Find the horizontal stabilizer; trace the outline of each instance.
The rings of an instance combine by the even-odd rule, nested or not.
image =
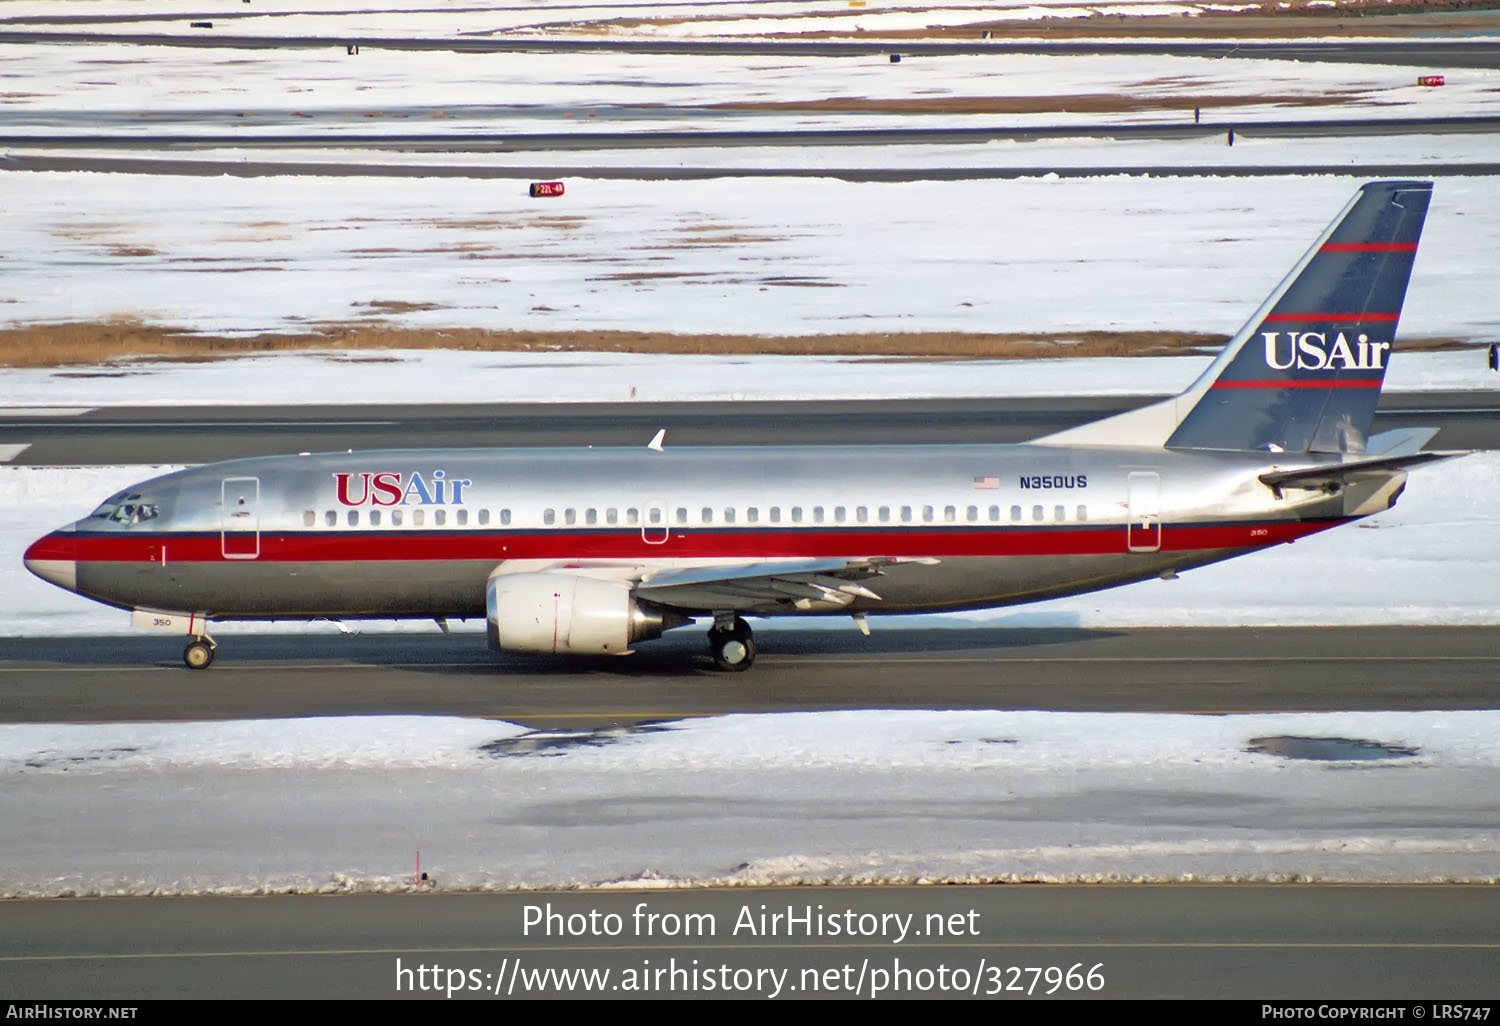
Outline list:
[[[1374,459],[1369,459],[1284,471],[1276,471],[1259,475],[1259,479],[1273,490],[1279,499],[1283,488],[1318,489],[1328,490],[1347,484],[1351,478],[1364,474],[1396,471],[1421,464],[1469,455],[1467,451],[1432,451]]]
[[[1373,457],[1393,457],[1417,453],[1438,434],[1440,429],[1429,427],[1412,427],[1385,432],[1369,437],[1366,447],[1366,455]]]

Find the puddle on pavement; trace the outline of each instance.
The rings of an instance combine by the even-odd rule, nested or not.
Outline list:
[[[479,751],[496,758],[537,757],[559,757],[577,749],[606,747],[629,737],[668,731],[675,728],[667,725],[653,724],[642,724],[632,726],[603,728],[591,730],[571,730],[531,731],[515,737],[496,740],[479,746]]]
[[[139,752],[141,748],[130,746],[125,746],[79,754],[69,755],[50,750],[37,753],[23,762],[27,768],[40,769],[60,767],[65,770],[70,767],[117,760],[125,756]]]
[[[1370,740],[1333,737],[1268,736],[1250,739],[1246,752],[1272,755],[1290,759],[1321,761],[1375,761],[1399,759],[1419,755],[1420,748]]]

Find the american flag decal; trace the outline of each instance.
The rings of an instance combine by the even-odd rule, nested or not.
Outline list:
[[[999,489],[999,479],[994,476],[973,477],[973,487],[976,489]]]

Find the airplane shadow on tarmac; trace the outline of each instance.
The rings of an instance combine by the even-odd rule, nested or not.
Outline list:
[[[603,675],[633,678],[701,676],[741,679],[740,675],[717,672],[707,652],[705,626],[681,628],[642,645],[629,657],[490,652],[482,633],[464,629],[448,635],[374,632],[330,635],[321,633],[218,635],[218,667],[255,665],[271,671],[279,663],[300,667],[351,665],[448,675],[573,677]],[[761,662],[747,674],[774,673],[777,660],[827,658],[832,661],[884,656],[919,661],[924,657],[973,656],[990,650],[997,655],[1116,638],[1121,632],[1072,626],[883,628],[872,618],[873,635],[866,637],[845,623],[784,628],[757,625],[756,641]],[[182,669],[179,656],[186,639],[164,636],[112,635],[0,639],[0,665],[86,668],[103,666]]]

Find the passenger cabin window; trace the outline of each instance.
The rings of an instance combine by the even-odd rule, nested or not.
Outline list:
[[[735,509],[732,507],[725,507],[723,513],[723,519],[726,524],[731,524],[735,523]]]
[[[878,510],[878,518],[880,522],[885,523],[890,522],[891,518],[891,511],[889,506],[881,506]]]
[[[304,512],[303,519],[303,525],[306,527],[310,527],[315,526],[316,520],[316,515],[314,511],[309,510]]]
[[[399,509],[394,509],[391,514],[391,522],[393,526],[401,526],[403,522],[403,511]]]
[[[813,522],[818,523],[824,522],[824,509],[820,506],[815,506],[812,510],[812,518]]]
[[[554,525],[556,518],[556,514],[554,509],[550,508],[546,508],[543,512],[543,523],[546,525]]]
[[[1022,520],[1022,507],[1018,505],[1013,505],[1010,510],[1010,517],[1011,521],[1017,523]]]
[[[636,525],[640,523],[639,513],[637,508],[626,508],[626,523],[629,525]]]
[[[676,524],[683,525],[688,522],[688,512],[686,508],[681,508],[681,507],[676,510]]]
[[[771,506],[771,523],[776,524],[781,523],[781,506]]]
[[[795,506],[790,509],[790,518],[793,523],[799,523],[802,521],[803,513],[802,507]]]
[[[1066,520],[1066,512],[1065,507],[1061,505],[1057,505],[1054,509],[1054,520],[1057,522],[1062,522]]]
[[[1032,511],[1032,519],[1037,522],[1042,522],[1045,518],[1045,514],[1044,507],[1040,505],[1034,505]]]
[[[922,510],[922,518],[924,522],[931,523],[934,519],[934,507],[930,506],[924,506]]]
[[[944,522],[951,523],[957,522],[956,509],[954,506],[946,506],[944,510]]]
[[[369,513],[369,524],[372,526],[379,526],[381,522],[381,510],[371,510]]]
[[[966,513],[966,519],[970,522],[978,522],[980,518],[979,508],[975,506],[968,506]]]
[[[617,508],[610,507],[606,511],[606,523],[612,525],[617,524],[619,519]]]
[[[650,524],[655,525],[662,524],[664,511],[659,507],[652,507],[648,509],[648,519]]]
[[[465,509],[456,510],[456,521],[459,526],[467,526],[468,522],[468,511]]]
[[[499,517],[501,525],[509,525],[511,522],[511,511],[508,509],[501,509],[500,512]]]
[[[357,526],[359,522],[359,511],[351,509],[347,514],[347,524],[350,526]]]
[[[443,526],[446,521],[446,511],[441,509],[434,511],[434,524],[438,526]]]
[[[856,521],[859,523],[864,523],[868,522],[868,508],[864,506],[857,506],[855,513]]]
[[[748,523],[758,523],[759,512],[757,507],[752,506],[747,508],[746,513],[746,519]]]
[[[834,508],[834,518],[835,522],[841,524],[845,522],[846,518],[846,508],[842,506],[838,506]]]
[[[911,506],[901,506],[901,521],[904,523],[908,523],[912,522],[913,516],[913,510]]]
[[[337,526],[337,512],[330,510],[325,512],[325,525],[330,527]]]
[[[414,526],[423,526],[425,522],[425,511],[421,509],[415,509],[412,514],[412,522]]]
[[[590,508],[585,511],[585,523],[588,525],[596,525],[598,522],[598,509]]]
[[[1000,515],[1001,511],[999,506],[993,505],[988,508],[988,518],[990,522],[995,523],[1000,522]]]
[[[704,507],[701,511],[701,519],[704,524],[711,524],[713,521],[713,513],[712,509],[708,507]]]
[[[572,508],[567,508],[564,512],[564,522],[568,525],[574,525],[576,522],[576,511]]]
[[[1082,505],[1076,506],[1076,519],[1081,522],[1086,521],[1088,519],[1086,506]]]

